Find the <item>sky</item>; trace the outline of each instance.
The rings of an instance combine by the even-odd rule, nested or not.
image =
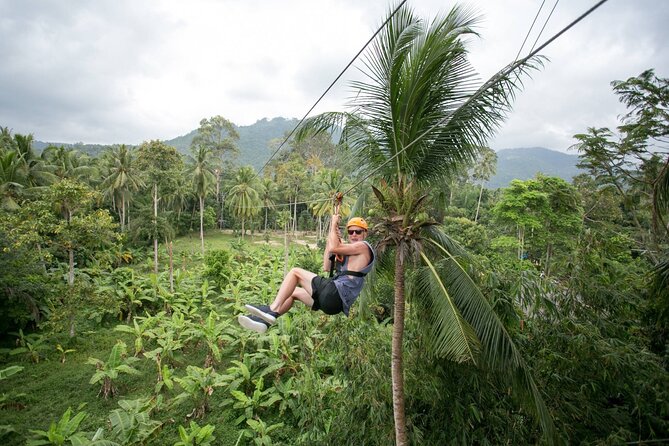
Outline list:
[[[68,0],[0,0],[0,126],[45,142],[103,144],[136,144],[153,139],[169,140],[198,128],[201,119],[221,115],[241,127],[271,117],[301,118],[374,33],[394,4],[387,0],[171,0],[99,0],[91,2]],[[625,110],[611,90],[610,82],[635,76],[652,67],[659,77],[669,77],[669,0],[610,0],[540,53],[548,58],[543,68],[525,79],[511,112],[489,144],[493,149],[538,146],[565,152],[575,141],[572,136],[591,127],[615,127]],[[537,47],[595,4],[595,0],[556,0],[535,0],[473,0],[459,3],[479,13],[478,36],[467,41],[471,61],[482,82],[516,58],[525,37],[531,32],[520,56],[527,54],[538,38]],[[361,63],[355,62],[311,114],[344,109],[350,94],[349,81],[360,78]],[[409,0],[408,4],[420,16],[428,20],[446,12],[457,3],[445,0]],[[536,25],[530,27],[539,10]]]

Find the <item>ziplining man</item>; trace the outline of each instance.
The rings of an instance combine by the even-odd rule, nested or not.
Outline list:
[[[348,243],[343,243],[340,238],[338,227],[340,216],[336,212],[332,217],[323,259],[323,270],[332,273],[333,267],[337,267],[337,274],[330,278],[325,278],[301,268],[292,268],[284,279],[273,302],[269,305],[244,305],[251,314],[238,316],[238,321],[242,327],[264,334],[269,326],[276,323],[277,318],[289,311],[296,299],[315,311],[319,309],[330,316],[342,312],[348,316],[350,309],[362,290],[365,275],[371,271],[375,260],[375,254],[371,245],[365,239],[369,230],[365,219],[358,217],[351,218],[347,223]]]

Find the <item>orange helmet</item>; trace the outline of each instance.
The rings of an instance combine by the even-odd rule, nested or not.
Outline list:
[[[368,225],[366,221],[362,218],[358,217],[354,217],[349,220],[346,226],[347,229],[352,226],[357,226],[362,228],[366,230],[368,230]]]

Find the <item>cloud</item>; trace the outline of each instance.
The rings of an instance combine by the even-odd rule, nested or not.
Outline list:
[[[242,126],[266,117],[301,117],[380,25],[391,6],[383,2],[364,0],[288,0],[280,3],[267,0],[199,0],[194,2],[109,0],[90,2],[24,1],[0,0],[0,124],[20,133],[34,133],[37,139],[60,142],[137,143],[147,139],[168,139],[194,130],[202,118],[219,114]],[[669,15],[669,2],[638,0],[634,2],[609,2],[544,50],[551,62],[526,81],[510,116],[490,145],[495,148],[542,145],[564,151],[571,143],[571,135],[591,126],[614,126],[622,107],[610,90],[610,80],[632,77],[653,66],[659,76],[669,77],[669,55],[665,43],[669,37],[664,21]],[[511,61],[516,55],[538,6],[533,0],[494,1],[480,0],[468,3],[484,16],[478,29],[482,38],[469,41],[472,62],[484,80]],[[351,93],[348,81],[360,77],[358,60],[314,111],[342,110]],[[540,40],[546,39],[588,8],[576,2],[559,4]],[[416,0],[411,3],[419,16],[430,18],[451,5],[435,0]],[[527,51],[538,34],[538,25],[528,40]],[[541,25],[548,15],[548,5],[537,22]]]

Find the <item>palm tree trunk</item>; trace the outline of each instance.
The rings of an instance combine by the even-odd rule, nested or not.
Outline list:
[[[404,280],[404,267],[401,254],[402,250],[401,245],[398,245],[395,257],[394,306],[394,316],[392,338],[391,369],[392,381],[393,408],[395,429],[395,444],[398,446],[403,446],[407,444],[406,426],[405,403],[403,380],[403,338],[405,311]]]
[[[201,251],[203,255],[204,253],[204,235],[203,224],[204,202],[204,197],[200,195],[199,199],[200,209],[200,231],[201,247]]]
[[[68,276],[69,294],[69,299],[74,299],[74,250],[71,248],[68,249],[69,261],[69,272]],[[69,318],[69,337],[72,338],[75,336],[75,312],[71,310]]]
[[[482,196],[483,186],[484,186],[482,181],[480,188],[480,189],[477,206],[475,218],[475,222],[477,222],[479,214],[481,200]]]
[[[121,211],[120,217],[121,223],[121,232],[125,232],[125,196],[126,195],[122,194]]]
[[[173,246],[172,241],[167,242],[167,239],[166,242],[166,246],[168,251],[169,261],[169,274],[170,292],[174,292],[174,278],[173,255]]]
[[[158,275],[158,240],[157,235],[154,234],[154,273]],[[158,198],[157,183],[154,187],[154,199],[153,197],[154,205],[154,220],[153,222],[154,226],[154,230],[156,230],[157,224],[157,216]]]
[[[216,219],[217,219],[216,223],[219,230],[222,229],[221,218],[222,220],[222,207],[220,189],[220,182],[221,170],[217,168],[215,169],[216,183],[216,194],[217,212]]]

